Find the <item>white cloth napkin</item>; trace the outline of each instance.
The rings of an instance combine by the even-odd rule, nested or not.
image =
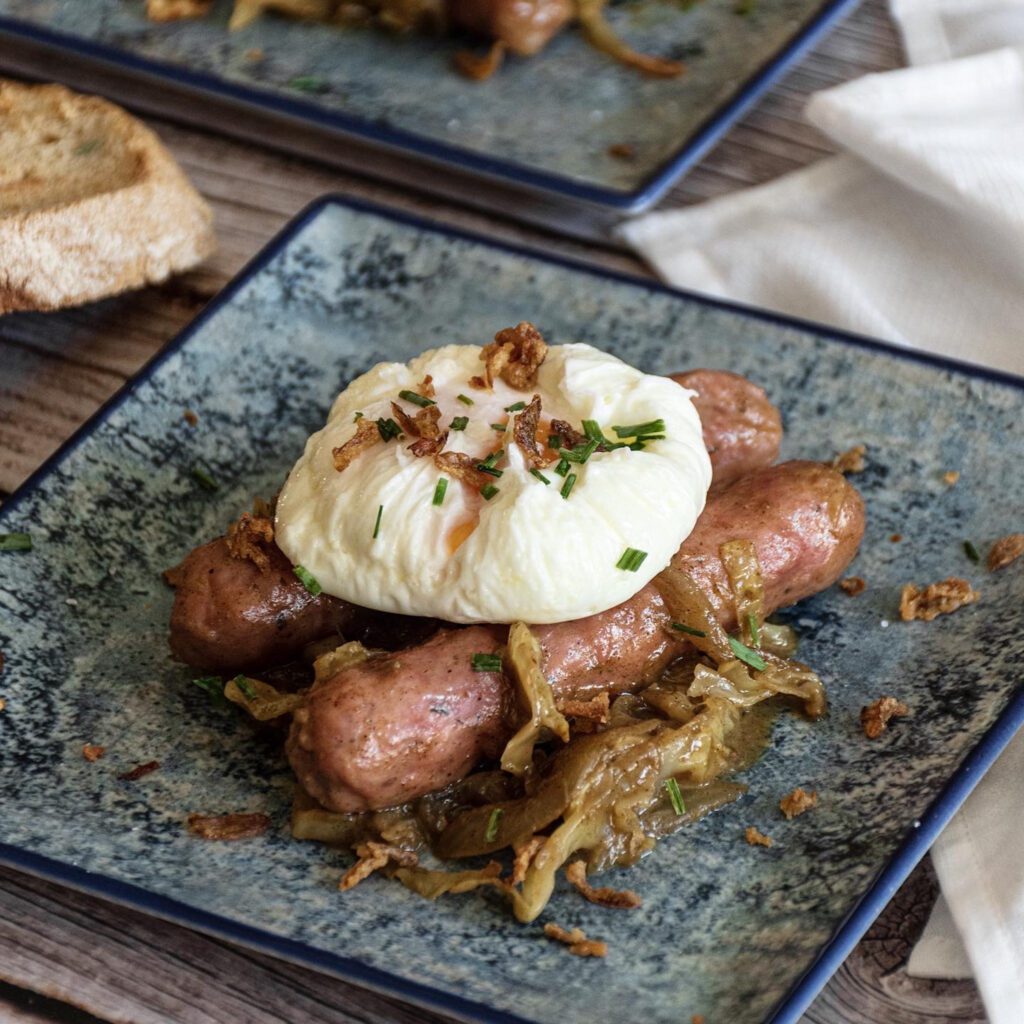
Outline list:
[[[778,180],[690,208],[649,214],[621,227],[622,236],[671,284],[819,321],[967,361],[1024,374],[1024,0],[890,0],[912,67],[866,77],[812,96],[805,116],[842,147],[843,153]],[[934,845],[933,858],[944,894],[908,964],[910,974],[932,977],[976,977],[992,1024],[1022,1024],[1024,1015],[1024,736],[1017,737]]]

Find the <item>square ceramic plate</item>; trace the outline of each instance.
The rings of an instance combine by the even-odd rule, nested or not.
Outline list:
[[[990,575],[964,555],[965,538],[984,551],[993,539],[1021,526],[1024,390],[1018,381],[896,352],[880,345],[546,258],[339,200],[326,200],[306,212],[151,365],[0,510],[0,532],[29,530],[34,551],[0,555],[0,648],[5,654],[0,722],[0,859],[21,867],[473,1020],[587,1024],[610,1018],[676,1024],[694,1014],[729,1024],[795,1021],[1024,717],[1021,565]],[[783,408],[787,429],[784,455],[823,459],[860,441],[869,447],[869,468],[856,479],[868,503],[869,529],[854,571],[868,580],[868,591],[853,600],[834,588],[789,613],[803,637],[802,657],[820,669],[830,692],[831,713],[818,724],[783,715],[765,757],[745,776],[750,794],[662,844],[633,870],[605,876],[644,895],[643,908],[629,914],[602,910],[561,889],[537,925],[517,925],[499,899],[476,893],[429,904],[394,884],[374,878],[344,896],[335,889],[345,856],[288,838],[289,772],[281,754],[230,711],[218,710],[168,656],[165,637],[171,597],[159,574],[196,544],[220,532],[253,495],[273,493],[340,386],[372,364],[452,341],[478,343],[523,317],[536,321],[550,341],[587,340],[655,373],[697,366],[727,367],[759,380]],[[980,602],[929,624],[898,622],[898,590],[906,580],[928,582],[955,574],[969,577],[983,593]],[[276,828],[258,841],[208,844],[185,834],[186,814],[265,810]],[[548,919],[608,940],[607,961],[577,961],[539,936]],[[863,704],[891,692],[914,710],[875,742],[865,740],[857,718]],[[780,818],[777,801],[797,783],[819,790],[819,807],[790,823]],[[201,461],[221,483],[213,494],[197,487],[190,470]],[[127,768],[154,759],[161,769],[134,783],[117,779]],[[749,847],[742,839],[751,824],[775,838],[772,849]],[[103,761],[83,760],[85,742],[108,747]],[[951,468],[963,474],[953,489],[940,479]],[[200,416],[194,430],[181,419],[186,408]]]
[[[649,207],[795,59],[853,5],[854,0],[759,0],[746,16],[737,13],[738,0],[631,0],[611,7],[609,16],[621,34],[640,50],[686,59],[688,74],[671,80],[646,77],[591,49],[574,28],[563,32],[537,58],[512,60],[488,83],[472,83],[451,71],[452,56],[466,41],[349,30],[269,16],[236,33],[226,31],[232,0],[218,0],[209,19],[156,25],[145,18],[143,0],[0,0],[0,31],[10,35],[12,51],[0,56],[3,65],[18,61],[18,48],[40,43],[60,53],[62,81],[70,75],[69,59],[77,57],[159,82],[161,89],[191,93],[191,101],[178,104],[178,115],[190,120],[214,118],[214,105],[230,103],[235,109],[216,118],[219,128],[288,145],[289,132],[256,129],[249,122],[265,114],[319,130],[319,157],[331,156],[323,137],[339,135],[451,171],[465,172],[514,189],[630,213]],[[127,79],[112,91],[131,103],[146,103],[145,95]],[[629,144],[635,153],[626,161],[608,153],[614,144]],[[41,71],[52,75],[52,56]],[[356,154],[361,169],[374,171]],[[427,180],[420,165],[417,183]],[[518,208],[504,202],[504,214]]]

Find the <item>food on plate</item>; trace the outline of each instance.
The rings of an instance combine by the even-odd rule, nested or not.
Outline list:
[[[780,809],[788,821],[805,813],[815,807],[818,801],[817,791],[808,791],[798,786],[780,801]]]
[[[940,615],[949,614],[968,604],[976,602],[980,597],[980,593],[974,589],[966,579],[951,577],[945,580],[930,584],[923,588],[909,583],[902,588],[900,606],[900,615],[903,622],[916,620],[931,621]]]
[[[292,835],[350,847],[358,859],[340,882],[344,890],[381,871],[427,899],[484,887],[502,892],[520,921],[535,920],[547,903],[560,870],[585,899],[615,909],[640,905],[636,893],[591,884],[587,876],[640,859],[661,838],[738,797],[744,788],[727,776],[754,760],[767,739],[769,704],[792,703],[813,720],[826,710],[823,686],[812,670],[791,658],[796,636],[767,616],[838,581],[854,557],[863,532],[863,503],[841,473],[817,461],[775,463],[782,434],[778,412],[761,389],[733,373],[705,370],[654,378],[584,344],[551,346],[525,321],[483,346],[446,346],[404,364],[380,364],[348,385],[294,467],[274,507],[260,501],[220,538],[202,545],[166,574],[175,591],[170,640],[174,655],[195,668],[230,676],[195,680],[248,711],[257,722],[289,723],[286,750],[297,780]],[[450,871],[436,864],[497,855],[508,849],[512,861]],[[817,794],[796,790],[781,805],[788,818],[813,806]],[[272,683],[287,662],[310,665],[296,687]]]
[[[684,72],[684,65],[675,60],[637,53],[617,36],[603,14],[606,0],[234,0],[229,27],[233,31],[244,29],[266,12],[299,19],[353,27],[372,25],[391,32],[466,33],[491,42],[487,53],[481,57],[464,50],[457,55],[455,65],[468,79],[483,80],[498,70],[506,52],[519,56],[531,56],[541,51],[565,27],[576,20],[589,43],[617,60],[653,77],[676,77]],[[210,12],[211,0],[147,0],[146,14],[152,21],[165,22],[205,17]]]
[[[774,841],[767,835],[763,833],[754,826],[748,826],[744,833],[746,842],[750,845],[769,847],[774,846]]]
[[[868,739],[877,739],[887,729],[889,721],[893,718],[909,715],[910,711],[906,704],[891,696],[883,696],[865,707],[861,711],[860,719],[863,730]]]
[[[0,313],[18,310],[48,310],[79,304],[160,281],[199,263],[215,249],[211,212],[157,137],[144,125],[113,104],[54,85],[32,85],[0,80],[0,253]]]
[[[990,571],[995,571],[1007,566],[1024,554],[1024,533],[1013,533],[1005,536],[996,541],[990,550],[987,561],[987,566]]]

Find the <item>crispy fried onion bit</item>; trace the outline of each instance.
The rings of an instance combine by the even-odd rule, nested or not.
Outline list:
[[[493,387],[494,380],[499,378],[516,390],[528,390],[536,385],[537,372],[546,357],[548,346],[539,331],[531,324],[524,321],[513,327],[503,329],[496,334],[494,341],[483,348],[481,354],[485,367],[484,378],[472,378],[471,384],[489,389]]]
[[[535,394],[529,404],[516,417],[514,427],[514,440],[520,449],[527,463],[534,468],[540,468],[546,464],[546,460],[537,440],[537,430],[542,407],[540,396]]]
[[[490,476],[479,469],[480,460],[462,452],[442,452],[434,456],[435,467],[455,479],[460,480],[478,490],[492,482]]]
[[[270,562],[268,550],[274,539],[274,529],[272,519],[266,516],[245,512],[229,526],[226,537],[227,550],[233,558],[252,561],[262,574],[269,570]]]
[[[883,696],[861,710],[860,719],[863,730],[868,739],[876,739],[885,731],[890,720],[895,717],[909,716],[910,710],[906,704],[891,696]]]
[[[520,706],[528,718],[507,744],[501,758],[502,770],[521,777],[532,767],[534,745],[556,735],[565,744],[569,739],[569,726],[565,717],[557,710],[552,689],[541,668],[543,653],[539,643],[525,623],[516,621],[510,628],[505,662],[515,683]]]
[[[448,432],[440,430],[439,421],[441,413],[439,405],[426,406],[411,416],[396,403],[392,401],[391,406],[393,415],[404,433],[417,439],[407,448],[415,457],[423,457],[434,455],[443,450],[448,438]],[[432,379],[428,375],[420,386],[420,394],[433,394]]]
[[[200,838],[211,840],[237,840],[256,837],[263,834],[270,828],[271,820],[265,813],[234,813],[223,815],[211,816],[192,814],[187,817],[187,828],[190,833]]]
[[[580,928],[574,928],[570,931],[552,922],[544,924],[544,934],[549,938],[565,945],[570,953],[582,957],[595,957],[602,958],[607,955],[608,947],[605,941],[589,939]]]
[[[963,606],[977,601],[981,595],[965,579],[952,577],[945,580],[929,585],[922,589],[913,584],[906,584],[901,590],[900,614],[903,621],[921,620],[932,621],[939,615],[952,613]]]
[[[407,868],[415,867],[418,863],[418,857],[416,853],[396,846],[371,840],[356,845],[355,850],[358,860],[341,878],[338,886],[341,891],[349,890],[378,870],[393,864]]]
[[[817,791],[808,791],[798,786],[780,801],[779,807],[786,819],[790,820],[803,814],[817,806],[818,800]]]
[[[256,721],[270,721],[291,713],[305,704],[305,697],[301,694],[280,691],[270,684],[258,679],[240,675],[227,682],[223,692],[225,698],[241,707]]]
[[[586,900],[606,908],[619,909],[633,909],[641,906],[641,900],[637,893],[630,890],[619,890],[609,887],[593,887],[586,879],[586,863],[582,860],[577,860],[569,864],[565,871],[566,878]]]
[[[1008,565],[1024,554],[1024,533],[1013,533],[1005,536],[995,542],[990,550],[987,561],[987,566],[990,571],[995,571]]]
[[[334,468],[339,472],[344,471],[355,459],[362,452],[383,440],[376,421],[364,418],[357,421],[355,434],[341,446],[332,449]]]

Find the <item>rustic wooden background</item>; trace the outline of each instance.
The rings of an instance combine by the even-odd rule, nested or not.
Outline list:
[[[0,500],[8,494],[183,326],[304,204],[329,191],[364,197],[498,237],[640,273],[647,272],[632,256],[579,243],[310,163],[159,120],[148,119],[214,208],[221,250],[199,270],[158,287],[59,314],[0,317]],[[440,1024],[443,1019],[331,979],[9,870],[0,870],[0,1021],[130,1024]],[[863,74],[897,67],[904,61],[893,26],[881,0],[869,0],[780,82],[666,200],[666,207],[695,202],[767,180],[830,152],[828,143],[799,117],[807,94]],[[926,861],[911,877],[809,1011],[804,1024],[982,1024],[986,1018],[971,982],[928,982],[908,978],[902,966],[936,896],[934,877]]]

